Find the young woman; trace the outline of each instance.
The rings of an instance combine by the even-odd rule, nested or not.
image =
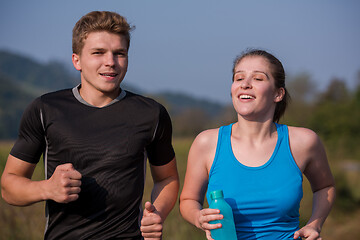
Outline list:
[[[237,113],[238,121],[232,124],[215,129],[206,130],[198,135],[194,141],[189,152],[187,170],[184,184],[180,199],[180,210],[183,217],[192,224],[206,232],[207,239],[212,239],[210,229],[220,228],[222,224],[210,224],[209,221],[221,219],[223,215],[216,209],[203,208],[203,202],[205,195],[214,190],[223,189],[225,200],[232,206],[238,239],[299,239],[303,237],[308,240],[321,239],[320,234],[322,226],[329,213],[335,198],[335,192],[334,181],[323,146],[318,136],[312,130],[278,124],[280,117],[284,114],[289,97],[288,93],[285,87],[285,73],[281,62],[268,52],[260,50],[252,50],[246,52],[235,60],[233,70],[233,80],[231,91],[233,106]],[[303,174],[308,178],[313,191],[313,206],[312,215],[307,224],[299,230],[299,206],[303,195],[302,188]]]

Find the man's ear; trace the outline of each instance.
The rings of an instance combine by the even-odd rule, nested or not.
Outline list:
[[[72,62],[76,70],[80,71],[82,70],[81,67],[80,56],[77,54],[73,53],[72,56]]]
[[[282,101],[283,97],[284,99],[285,93],[285,89],[281,87],[282,88],[278,88],[276,91],[276,93],[274,97],[274,102],[277,102],[275,103]]]

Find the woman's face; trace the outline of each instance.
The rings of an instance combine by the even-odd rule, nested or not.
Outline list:
[[[275,111],[276,103],[282,100],[284,93],[284,88],[276,89],[275,84],[275,80],[272,75],[271,66],[267,59],[261,56],[246,56],[235,67],[233,83],[231,88],[231,92],[233,104],[238,116],[249,120],[264,121],[272,119]]]

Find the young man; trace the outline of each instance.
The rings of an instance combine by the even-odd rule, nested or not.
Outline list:
[[[19,136],[9,155],[1,180],[3,198],[11,205],[24,206],[46,200],[47,218],[45,239],[143,239],[162,239],[162,224],[176,202],[179,186],[175,156],[171,142],[172,133],[171,122],[168,114],[163,106],[152,100],[121,89],[120,85],[127,71],[130,36],[129,32],[131,28],[124,18],[115,12],[90,12],[79,20],[73,30],[73,54],[72,59],[74,66],[81,74],[81,84],[74,88],[46,94],[35,100],[25,111],[20,128]],[[141,214],[141,207],[145,176],[146,158],[149,159],[154,185],[152,193],[152,203],[146,202],[144,210]],[[31,181],[32,175],[42,153],[45,166],[45,181]]]

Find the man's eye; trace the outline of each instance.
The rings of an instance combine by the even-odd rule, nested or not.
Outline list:
[[[127,55],[125,52],[119,52],[117,53],[114,54],[120,57],[123,57]]]

